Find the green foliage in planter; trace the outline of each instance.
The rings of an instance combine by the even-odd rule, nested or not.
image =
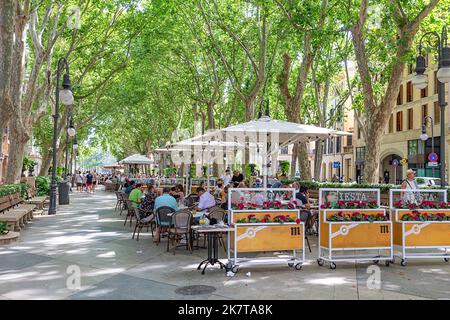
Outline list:
[[[7,234],[9,232],[8,228],[8,224],[5,222],[0,222],[0,235],[5,234]]]
[[[296,179],[292,179],[285,182],[290,184],[294,182],[298,182],[301,186],[305,186],[308,190],[317,190],[321,188],[348,188],[371,189],[380,189],[381,194],[388,194],[390,189],[398,189],[402,187],[400,185],[388,184],[371,184],[363,183],[365,184],[349,183],[336,183],[322,182],[304,181]]]
[[[31,172],[34,171],[34,167],[36,166],[37,162],[30,159],[31,158],[26,157],[23,159],[23,163],[22,172],[29,171]]]
[[[281,160],[280,163],[280,169],[282,174],[287,175],[289,174],[290,169],[290,165],[289,161],[285,160]]]
[[[252,175],[252,171],[258,170],[257,169],[257,165],[252,163],[250,164],[246,164],[245,166],[245,170],[244,175],[246,179],[249,179]]]
[[[191,164],[189,169],[190,171],[190,176],[191,178],[195,178],[196,176],[196,164]]]
[[[9,185],[4,185],[0,186],[0,197],[5,196],[19,192],[23,191],[22,190],[22,186],[19,184],[13,184]]]
[[[19,183],[20,188],[20,192],[22,199],[27,199],[27,191],[30,186],[29,185],[25,183],[21,183],[20,185]]]
[[[49,194],[50,188],[50,177],[40,176],[39,175],[36,179],[37,196],[44,196]]]

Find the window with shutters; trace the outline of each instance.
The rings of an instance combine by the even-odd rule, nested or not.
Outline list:
[[[414,118],[413,113],[413,108],[409,108],[411,109],[408,109],[408,130],[414,129],[412,128],[414,127],[413,124],[414,124],[413,121]]]
[[[428,105],[426,104],[424,105],[422,105],[422,122],[424,117],[425,118],[427,115],[428,117]]]
[[[404,112],[400,111],[398,113],[397,111],[396,120],[396,128],[397,132],[399,132],[403,130],[403,113]]]
[[[410,81],[408,82],[407,83],[407,95],[406,100],[407,98],[406,102],[412,102],[413,100],[413,89],[412,82]]]
[[[397,105],[402,105],[403,103],[403,85],[400,85],[400,87],[397,99]]]

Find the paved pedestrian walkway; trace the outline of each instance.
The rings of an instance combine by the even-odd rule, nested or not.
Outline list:
[[[129,225],[123,226],[124,217],[114,211],[115,195],[99,190],[95,194],[73,193],[70,206],[61,206],[56,216],[37,217],[21,234],[21,241],[0,248],[0,299],[428,299],[448,299],[450,295],[450,264],[440,261],[410,261],[406,269],[397,264],[386,267],[380,264],[381,276],[381,289],[369,289],[367,282],[369,275],[367,268],[369,264],[339,263],[336,270],[317,266],[315,259],[317,246],[312,238],[313,252],[300,272],[286,266],[243,267],[234,277],[226,277],[224,272],[218,268],[207,269],[205,276],[196,270],[198,263],[206,257],[206,250],[197,250],[190,254],[181,249],[174,255],[165,251],[165,239],[159,247],[153,243],[150,235],[144,232],[138,242],[131,239],[132,229]],[[184,286],[206,285],[212,292],[193,295],[183,295]]]

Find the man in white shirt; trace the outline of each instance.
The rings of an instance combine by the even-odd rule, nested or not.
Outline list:
[[[225,186],[229,185],[229,184],[231,180],[232,179],[230,170],[226,170],[225,173],[226,174],[221,177],[221,178],[223,181],[223,185]]]
[[[215,206],[216,202],[214,196],[212,195],[203,188],[200,186],[197,190],[197,192],[199,196],[199,202],[197,208],[199,212],[206,212],[206,209],[208,209]]]

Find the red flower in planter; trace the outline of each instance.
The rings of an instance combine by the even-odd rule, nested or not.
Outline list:
[[[239,210],[243,210],[245,207],[244,203],[239,203],[238,206]]]
[[[297,224],[300,224],[301,220],[297,218],[296,221]]]
[[[276,208],[281,208],[282,207],[282,203],[280,201],[276,201],[275,200],[274,205]]]
[[[295,209],[295,205],[292,203],[288,203],[288,207],[291,209]]]
[[[274,218],[274,222],[278,222],[282,223],[286,221],[286,216],[282,215],[279,215]]]
[[[266,223],[266,219],[261,219],[260,222],[262,223]]]
[[[263,207],[266,209],[270,208],[271,204],[269,201],[264,201],[263,203]]]

